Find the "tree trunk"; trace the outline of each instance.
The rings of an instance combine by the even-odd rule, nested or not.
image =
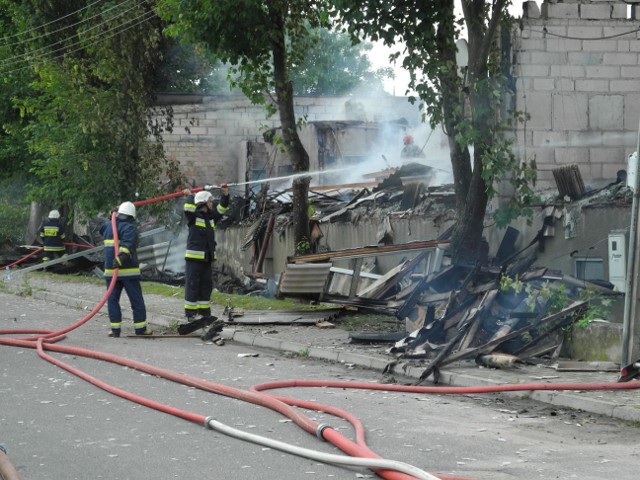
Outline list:
[[[451,240],[451,248],[452,260],[454,264],[475,263],[479,257],[479,250],[482,243],[483,226],[488,199],[485,186],[480,174],[475,174],[476,170],[482,168],[477,166],[478,161],[475,161],[474,173],[467,196],[467,202],[461,209],[457,209],[457,220],[452,233]],[[474,156],[478,156],[477,152]]]
[[[440,82],[442,86],[442,108],[443,122],[448,139],[454,183],[456,204],[456,216],[457,220],[451,237],[451,254],[454,263],[465,263],[474,257],[475,249],[481,238],[486,198],[482,199],[482,189],[478,190],[476,169],[472,170],[469,148],[465,145],[461,146],[455,138],[460,132],[459,127],[465,121],[466,104],[465,100],[467,96],[463,80],[458,77],[458,73],[454,68],[441,71]],[[456,64],[456,50],[453,20],[453,2],[448,2],[450,23],[442,22],[438,29],[437,37],[439,56],[452,65]]]
[[[472,177],[472,173],[469,152],[466,146],[462,147],[456,140],[459,129],[465,118],[465,95],[463,91],[464,85],[456,69],[443,69],[439,76],[442,94],[442,109],[443,123],[448,139],[454,184],[456,207],[457,212],[461,212],[467,202],[467,195]],[[452,65],[457,65],[456,53],[457,47],[455,43],[454,2],[449,0],[441,7],[449,9],[448,14],[442,17],[449,21],[442,21],[437,30],[437,40],[438,56],[444,61]]]
[[[42,224],[42,220],[45,214],[44,207],[40,204],[32,201],[30,207],[30,216],[26,231],[24,240],[28,245],[32,245],[36,243],[38,239],[38,230]]]
[[[286,52],[284,30],[282,27],[280,36],[273,44],[275,88],[284,144],[294,173],[309,172],[309,157],[299,138],[294,111],[293,90],[292,85],[288,78],[286,66]],[[296,248],[295,254],[308,253],[310,244],[309,240],[308,197],[308,188],[310,181],[310,177],[297,177],[293,183],[293,209],[294,237]]]
[[[451,252],[453,264],[476,263],[479,259],[483,235],[484,222],[489,196],[486,182],[492,182],[493,178],[485,178],[483,159],[494,142],[495,106],[479,86],[488,81],[488,60],[492,43],[499,25],[501,14],[505,9],[506,0],[496,0],[492,6],[491,17],[488,26],[483,23],[485,2],[471,1],[462,1],[462,7],[468,32],[468,57],[467,78],[468,86],[459,81],[456,85],[450,75],[443,73],[443,113],[451,150],[451,157],[456,193],[456,206],[457,220],[452,233],[451,242]],[[455,139],[457,125],[469,115],[475,132],[473,159],[473,168],[471,168],[471,157],[467,146],[460,147]],[[448,52],[456,50],[450,46],[456,36],[450,35],[450,28],[444,28],[443,35],[450,39],[440,41],[440,53],[446,57],[454,65],[456,57]],[[463,115],[455,112],[468,112]]]

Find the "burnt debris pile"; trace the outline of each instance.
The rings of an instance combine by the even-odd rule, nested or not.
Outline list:
[[[387,352],[401,358],[419,358],[428,360],[428,365],[419,379],[424,380],[433,375],[436,380],[439,368],[460,360],[474,359],[476,363],[489,367],[509,367],[517,363],[548,364],[559,359],[567,332],[573,324],[585,325],[590,321],[605,316],[611,301],[620,294],[608,287],[578,279],[546,268],[533,269],[511,276],[491,267],[477,267],[472,269],[451,266],[429,276],[417,283],[411,294],[413,300],[404,303],[397,313],[398,318],[405,318],[408,324],[416,327],[407,336],[393,345]]]

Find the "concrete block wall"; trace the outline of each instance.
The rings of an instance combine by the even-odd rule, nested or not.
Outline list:
[[[268,119],[264,108],[252,105],[244,95],[226,96],[163,95],[159,99],[160,105],[171,104],[174,112],[174,132],[164,134],[164,145],[167,156],[178,160],[184,174],[198,185],[244,181],[245,166],[240,164],[246,160],[246,140],[261,141],[263,132],[268,129],[278,127],[280,123],[277,115]],[[409,126],[420,125],[421,119],[418,106],[410,104],[406,97],[396,97],[386,95],[374,98],[350,96],[295,97],[295,114],[299,118],[305,115],[308,121],[337,121],[342,120],[389,121],[404,118]]]
[[[628,18],[631,7],[620,0],[590,0],[555,1],[545,0],[538,9],[530,2],[524,2],[522,28],[514,30],[514,76],[516,80],[516,109],[530,115],[528,122],[517,130],[520,158],[537,160],[539,184],[541,188],[555,188],[552,170],[572,163],[578,164],[585,183],[597,187],[614,181],[618,170],[627,168],[627,156],[635,151],[640,117],[640,83],[639,79],[640,39],[637,20]]]

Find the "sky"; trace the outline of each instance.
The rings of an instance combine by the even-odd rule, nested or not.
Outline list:
[[[404,96],[408,86],[409,80],[409,74],[401,68],[401,58],[396,63],[395,73],[397,78],[384,81],[385,90],[392,95],[400,96]],[[374,69],[385,67],[389,66],[389,54],[396,50],[386,47],[380,42],[373,42],[373,48],[369,53],[369,58]],[[516,17],[522,17],[522,4],[526,0],[513,0],[510,10],[511,14]],[[538,5],[542,2],[537,1]],[[459,4],[457,8],[459,9]]]

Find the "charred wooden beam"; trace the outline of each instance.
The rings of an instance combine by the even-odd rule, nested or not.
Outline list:
[[[557,320],[563,320],[569,315],[586,307],[589,302],[583,301],[576,301],[561,311],[543,318],[540,322],[535,325],[528,325],[503,336],[495,339],[482,345],[459,351],[449,357],[439,359],[439,363],[438,367],[479,354],[489,353],[494,350],[496,346],[523,333],[542,326],[551,324]],[[419,381],[415,384],[420,384],[425,380],[435,371],[430,365],[421,375]],[[561,326],[564,322],[560,322],[551,331]]]
[[[572,199],[576,200],[582,197],[586,191],[578,165],[569,165],[555,169],[552,171],[559,193],[561,197],[568,196]]]
[[[485,309],[490,307],[498,291],[494,291],[486,292],[477,308],[468,309],[463,319],[457,333],[438,354],[434,360],[430,364],[423,372],[416,383],[417,386],[433,374],[437,382],[439,375],[439,367],[443,364],[448,353],[464,338],[468,331],[473,325],[479,321]]]
[[[396,314],[398,319],[402,320],[408,316],[415,306],[421,293],[425,291],[431,285],[450,273],[455,268],[453,265],[447,267],[424,278],[418,283],[402,306]]]

